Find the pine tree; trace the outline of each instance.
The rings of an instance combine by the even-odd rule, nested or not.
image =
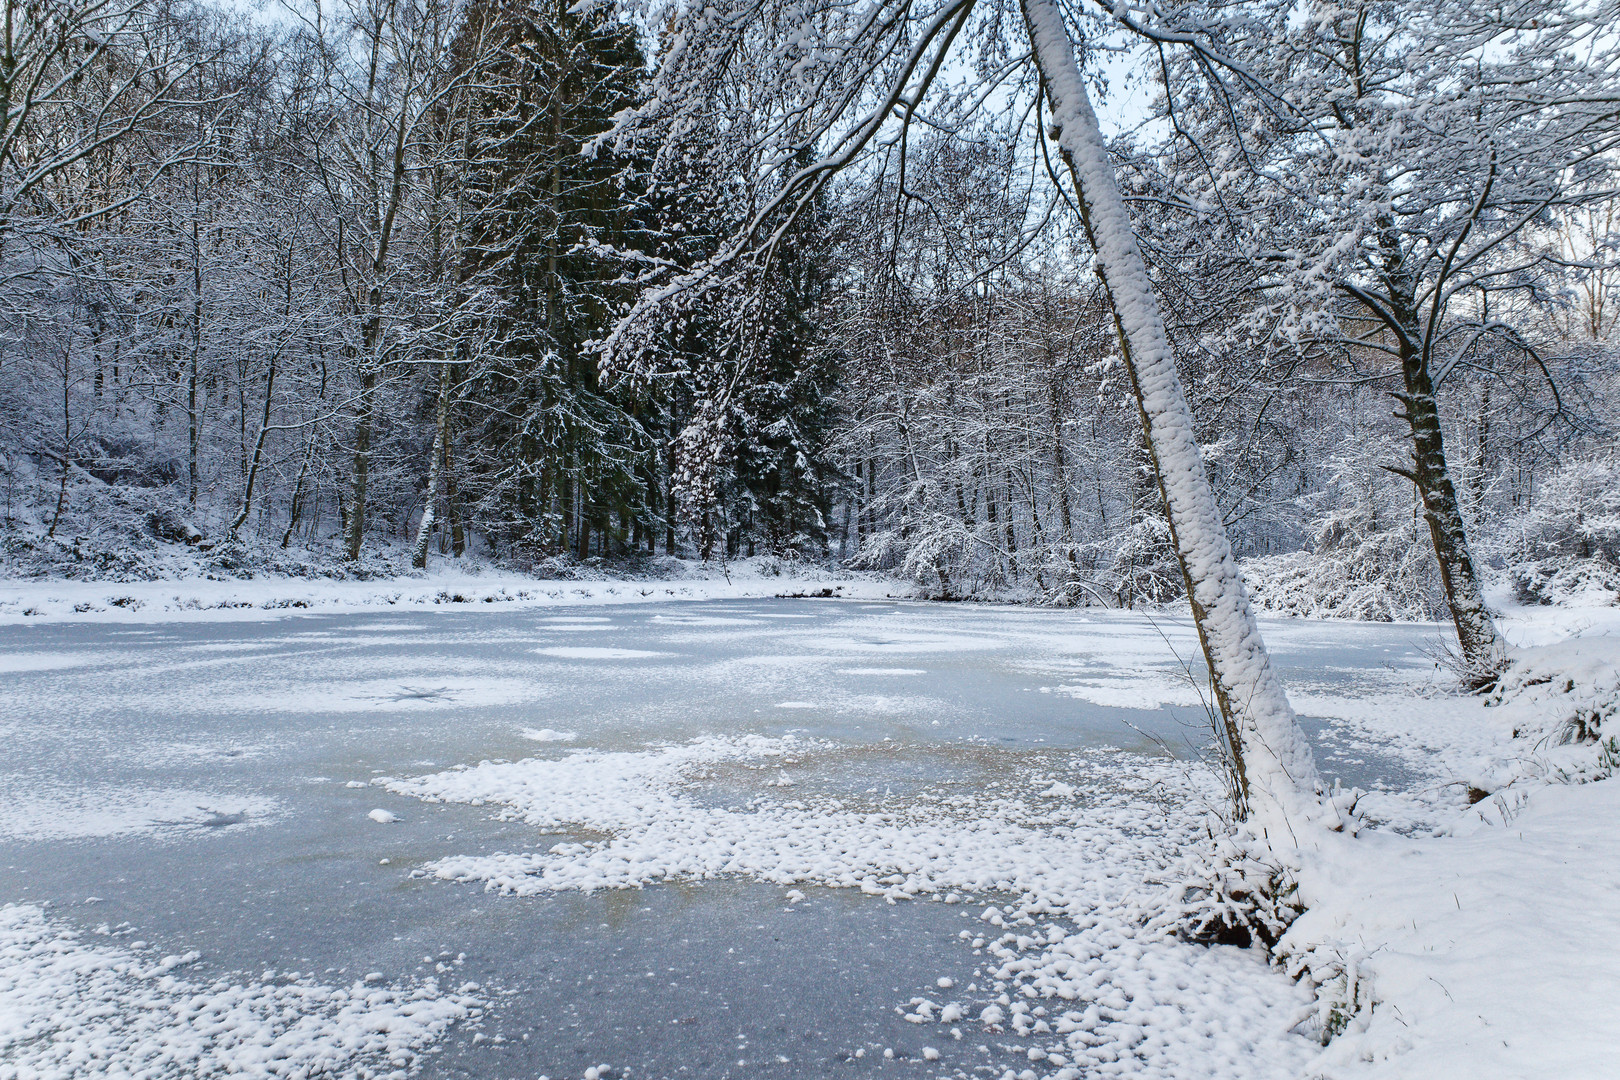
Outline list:
[[[828,454],[828,438],[836,417],[834,403],[841,358],[825,341],[816,321],[828,280],[818,216],[807,214],[770,276],[756,356],[745,360],[734,423],[735,438],[728,450],[730,480],[726,501],[732,528],[728,543],[732,553],[754,554],[756,545],[775,555],[804,554],[825,550],[831,505],[845,481]]]
[[[618,266],[610,255],[638,225],[632,167],[622,156],[583,154],[587,142],[608,127],[615,113],[633,101],[642,61],[633,30],[600,10],[577,14],[559,0],[493,0],[469,11],[463,41],[485,40],[464,134],[468,147],[467,291],[495,298],[492,326],[484,357],[469,374],[469,398],[483,407],[481,424],[469,435],[478,498],[499,542],[538,552],[614,553],[623,547],[626,519],[646,514],[636,463],[648,440],[631,400],[603,387],[589,345],[612,318]]]

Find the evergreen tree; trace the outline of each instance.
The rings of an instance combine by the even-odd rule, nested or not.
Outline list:
[[[491,0],[469,10],[463,40],[485,42],[466,121],[467,292],[492,299],[490,341],[468,377],[468,395],[483,408],[479,425],[467,434],[478,500],[498,542],[539,552],[620,553],[631,521],[647,513],[637,463],[648,441],[633,401],[602,386],[589,342],[600,335],[612,316],[619,268],[612,255],[639,227],[630,162],[612,154],[587,155],[583,150],[635,96],[642,60],[633,29],[600,10],[577,13],[561,0]]]
[[[807,215],[790,236],[769,276],[754,356],[747,364],[734,413],[732,442],[727,449],[729,480],[724,492],[726,513],[732,527],[727,541],[731,554],[754,554],[759,547],[775,555],[808,554],[825,550],[831,506],[845,480],[828,455],[828,441],[836,416],[834,399],[841,359],[821,335],[816,318],[825,299],[828,275],[820,215]]]

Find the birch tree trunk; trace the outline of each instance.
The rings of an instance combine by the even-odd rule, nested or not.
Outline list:
[[[1056,0],[1021,0],[1022,10],[1054,124],[1051,135],[1073,180],[1084,225],[1114,314],[1121,352],[1128,370],[1169,523],[1235,773],[1237,810],[1273,840],[1284,839],[1314,814],[1320,785],[1312,753],[1270,662],[1204,468],[1192,418],[1150,280]]]
[[[436,505],[442,464],[445,454],[450,388],[450,369],[448,364],[441,364],[435,418],[435,435],[430,457],[430,464],[424,508],[417,533],[412,565],[416,569],[426,569],[428,548],[436,518]]]

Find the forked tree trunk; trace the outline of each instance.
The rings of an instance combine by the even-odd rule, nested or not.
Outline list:
[[[260,425],[251,458],[251,462],[245,476],[242,503],[228,530],[230,538],[235,539],[250,514],[254,489],[261,464],[269,430],[269,421],[271,417],[275,382],[277,376],[279,353],[272,352],[268,364],[266,390]]]
[[[1075,186],[1083,221],[1114,314],[1120,347],[1132,384],[1205,658],[1236,776],[1237,812],[1249,815],[1272,840],[1285,840],[1296,826],[1314,815],[1320,785],[1312,753],[1270,662],[1204,468],[1191,415],[1150,280],[1056,0],[1020,0],[1054,126],[1052,134]]]
[[[288,523],[279,546],[284,549],[288,548],[291,537],[298,524],[302,509],[303,492],[306,478],[314,453],[315,442],[312,431],[305,434],[305,448],[290,502]]]

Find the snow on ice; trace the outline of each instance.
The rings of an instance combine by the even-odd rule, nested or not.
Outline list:
[[[446,990],[430,977],[408,988],[373,984],[330,985],[296,972],[238,981],[190,976],[186,971],[200,958],[196,952],[158,957],[141,941],[92,940],[53,921],[41,907],[29,903],[0,906],[0,1080],[82,1076],[125,1078],[231,1073],[283,1078],[374,1075],[403,1077],[430,1044],[453,1023],[478,1016],[483,1006],[475,985]]]
[[[1146,883],[1167,868],[1177,849],[1195,841],[1213,790],[1181,766],[1113,753],[1065,755],[1068,782],[1017,774],[972,796],[857,804],[853,797],[801,795],[784,801],[755,797],[742,806],[714,804],[703,782],[749,772],[764,777],[785,763],[811,772],[846,751],[836,744],[807,738],[710,737],[636,752],[575,751],[560,759],[491,764],[384,782],[390,790],[424,799],[489,805],[544,832],[605,831],[608,841],[554,843],[546,850],[447,857],[428,864],[423,872],[512,894],[633,887],[734,874],[779,884],[854,888],[892,902],[917,898],[956,900],[963,893],[1001,898],[984,910],[974,947],[985,963],[982,981],[963,992],[942,979],[938,999],[912,1003],[917,1022],[959,1021],[970,1010],[987,1027],[1036,1039],[1042,1060],[1058,1072],[1081,1067],[1153,1077],[1287,1077],[1297,1075],[1313,1048],[1287,1031],[1308,1008],[1310,996],[1252,952],[1186,944],[1142,926],[1162,890]],[[1089,793],[1084,800],[1048,798],[1066,787]]]
[[[905,1019],[921,1024],[958,1024],[975,1015],[982,1030],[1016,1038],[1034,1076],[1064,1078],[1086,1075],[1376,1078],[1512,1075],[1528,1061],[1548,1062],[1551,1076],[1606,1076],[1608,1035],[1620,1029],[1620,926],[1608,900],[1620,883],[1620,860],[1609,837],[1618,799],[1608,783],[1548,786],[1546,780],[1603,776],[1600,750],[1567,740],[1572,717],[1594,727],[1613,717],[1620,653],[1615,637],[1588,636],[1522,652],[1496,707],[1447,692],[1434,670],[1390,668],[1363,693],[1301,688],[1293,702],[1345,744],[1380,748],[1408,765],[1419,782],[1362,796],[1368,826],[1357,838],[1334,836],[1300,871],[1309,910],[1282,945],[1301,981],[1293,984],[1258,950],[1191,946],[1147,926],[1167,898],[1160,882],[1178,851],[1194,845],[1214,794],[1199,772],[1131,756],[1077,754],[962,798],[915,796],[872,803],[836,794],[727,798],[740,775],[768,790],[784,764],[811,775],[847,748],[808,738],[712,737],[628,752],[573,751],[559,759],[493,763],[384,782],[391,790],[423,799],[488,805],[547,834],[585,831],[609,837],[531,851],[443,857],[423,872],[512,894],[628,887],[733,874],[784,885],[856,888],[885,900],[992,898],[969,945],[982,963],[975,983],[911,1001]],[[1163,700],[1163,683],[1139,679],[1144,706]],[[1513,627],[1529,639],[1551,639],[1547,628]],[[1525,732],[1547,731],[1527,758]]]
[[[491,605],[553,609],[709,599],[760,598],[796,591],[881,599],[905,588],[886,578],[845,572],[825,573],[811,566],[792,576],[763,561],[733,563],[723,569],[711,564],[691,564],[682,578],[665,581],[598,581],[546,580],[497,571],[471,573],[453,568],[438,568],[419,577],[368,581],[317,580],[271,576],[233,580],[195,579],[121,582],[49,580],[0,582],[0,624],[51,622],[119,622],[255,620],[319,611],[410,609],[440,610]],[[596,620],[559,616],[551,625],[578,631]],[[29,663],[51,662],[32,655]]]
[[[1620,997],[1620,855],[1611,837],[1620,797],[1609,775],[1620,668],[1620,612],[1519,612],[1503,625],[1522,649],[1493,700],[1454,696],[1431,664],[1370,664],[1295,685],[1290,700],[1340,755],[1381,754],[1402,763],[1410,780],[1383,783],[1360,798],[1367,826],[1357,837],[1332,836],[1299,871],[1307,912],[1283,941],[1283,969],[1261,950],[1184,944],[1152,920],[1167,904],[1166,877],[1184,851],[1198,844],[1218,791],[1199,767],[1113,751],[1015,750],[964,741],[947,750],[991,777],[987,783],[913,787],[898,795],[850,783],[877,747],[800,735],[719,734],[611,749],[571,745],[590,731],[505,725],[541,756],[379,778],[374,783],[429,804],[466,803],[533,830],[534,843],[508,852],[448,852],[413,872],[515,895],[631,888],[733,876],[782,886],[787,906],[801,911],[819,887],[859,890],[874,901],[975,904],[961,947],[975,967],[894,1002],[936,1056],[911,1050],[950,1075],[967,1075],[962,1048],[980,1043],[1013,1055],[1012,1075],[1364,1079],[1538,1075],[1607,1077]],[[17,904],[0,919],[0,1080],[57,1072],[120,1075],[107,1063],[163,1053],[183,1071],[257,1067],[270,1075],[408,1069],[447,1026],[480,1008],[474,991],[389,987],[381,976],[345,988],[308,977],[200,979],[183,951],[168,959],[67,926],[38,905]],[[56,790],[33,785],[0,807],[0,833],[21,840],[184,835],[258,827],[286,808],[201,789]],[[1150,629],[1101,619],[1092,636],[1070,633],[1027,668],[1033,683],[1110,688],[1109,705],[1159,706],[1178,685],[1170,657],[1144,652]],[[893,634],[815,635],[825,670],[893,641],[920,655],[980,647],[995,631],[950,633],[901,620]],[[1267,623],[1281,650],[1334,649],[1355,627]],[[448,693],[447,705],[529,702],[425,675],[418,690]],[[398,814],[358,804],[355,817],[392,822]],[[727,661],[729,676],[747,681],[760,666]],[[331,710],[345,714],[360,694],[333,697]],[[927,668],[859,669],[875,678]]]

